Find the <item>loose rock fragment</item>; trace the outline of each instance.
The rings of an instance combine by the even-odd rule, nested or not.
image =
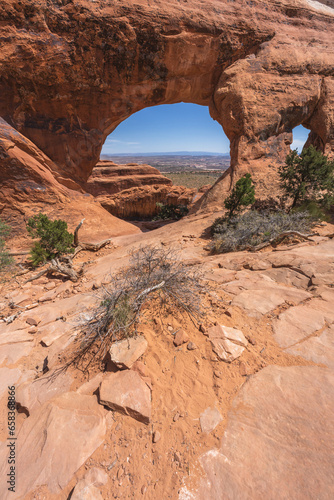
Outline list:
[[[200,416],[200,423],[202,432],[208,434],[214,430],[217,426],[223,419],[219,411],[215,408],[207,408]]]
[[[151,413],[151,392],[149,388],[137,372],[130,370],[126,370],[115,373],[110,373],[102,382],[100,388],[100,403],[110,408],[121,412],[132,417],[137,420],[146,424],[150,423]]]
[[[234,328],[228,327],[222,325],[218,325],[213,327],[208,330],[208,336],[213,346],[213,350],[218,357],[222,360],[226,362],[231,362],[240,356],[244,350],[248,343],[246,339],[241,331]]]
[[[174,343],[175,346],[179,346],[189,341],[189,337],[187,333],[183,330],[182,329],[178,331],[175,336]]]
[[[111,362],[115,364],[118,368],[122,369],[127,368],[131,368],[134,363],[143,355],[146,350],[148,345],[146,339],[142,336],[126,339],[119,342],[114,343],[111,347],[109,351],[110,358]]]

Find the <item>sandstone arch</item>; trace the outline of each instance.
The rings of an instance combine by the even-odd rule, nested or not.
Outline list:
[[[311,130],[310,141],[319,144],[327,154],[332,154],[334,147],[334,45],[329,33],[333,32],[334,6],[332,1],[291,0],[263,1],[191,0],[171,0],[167,5],[160,0],[98,0],[91,2],[84,0],[6,0],[0,7],[2,47],[0,58],[0,116],[34,143],[54,161],[53,173],[61,183],[74,187],[84,183],[98,159],[103,142],[116,126],[133,113],[148,106],[184,101],[208,105],[212,116],[221,124],[231,143],[231,170],[214,186],[201,205],[220,205],[222,197],[236,177],[246,170],[254,173],[260,190],[269,189],[276,173],[267,166],[284,158],[292,140],[291,129],[301,123]]]

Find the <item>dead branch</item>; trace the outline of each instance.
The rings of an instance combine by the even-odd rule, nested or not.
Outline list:
[[[75,229],[74,234],[74,241],[75,251],[73,255],[73,259],[80,251],[84,250],[91,251],[95,252],[99,250],[103,247],[107,245],[111,240],[111,238],[109,239],[104,240],[96,244],[84,242],[79,242],[79,238],[78,234],[80,229],[82,226],[85,219],[82,219],[82,220]]]
[[[78,233],[80,229],[84,222],[85,218],[81,220],[81,221],[75,229],[74,232],[74,246],[76,247],[80,246],[79,245]]]
[[[45,268],[47,269],[44,269],[41,271],[36,275],[32,277],[25,281],[25,283],[31,282],[39,278],[44,275],[49,271],[49,267]],[[25,273],[20,273],[23,274]]]
[[[111,240],[111,237],[110,239],[104,240],[96,244],[88,243],[83,242],[79,243],[79,246],[77,246],[73,255],[73,259],[80,251],[84,250],[91,251],[95,252],[99,250],[108,244]]]
[[[269,246],[273,244],[274,243],[278,243],[284,239],[285,237],[294,236],[295,236],[303,240],[312,241],[314,241],[309,238],[318,234],[317,233],[305,234],[301,233],[297,231],[291,231],[293,230],[289,231],[285,231],[271,239],[266,242],[264,242],[254,247],[248,247],[250,250],[254,252]]]
[[[12,256],[18,256],[27,255],[31,252],[27,251],[23,251],[19,252],[9,252],[9,255]]]
[[[51,260],[51,264],[48,269],[49,271],[54,272],[58,272],[67,276],[73,281],[76,282],[78,279],[78,273],[73,269],[73,265],[72,260],[69,256],[63,256],[60,262],[60,259],[56,258]]]

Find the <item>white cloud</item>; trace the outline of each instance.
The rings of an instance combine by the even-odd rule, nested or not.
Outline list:
[[[110,139],[108,138],[105,143],[105,144],[112,143],[116,143],[128,145],[138,145],[141,143],[139,142],[131,142],[119,140],[114,139]]]
[[[290,146],[291,150],[298,149],[298,152],[301,152],[304,146],[305,142],[305,140],[303,140],[295,139]]]

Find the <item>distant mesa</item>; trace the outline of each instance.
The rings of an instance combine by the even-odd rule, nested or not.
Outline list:
[[[86,190],[90,193],[95,196],[97,201],[107,210],[113,215],[123,219],[134,219],[151,218],[158,213],[157,203],[161,203],[169,205],[184,205],[188,206],[192,202],[197,189],[190,189],[180,186],[173,186],[172,181],[163,175],[155,168],[146,164],[131,163],[118,165],[111,161],[104,160],[99,162],[94,168],[86,184]]]
[[[108,195],[112,195],[126,189],[134,187],[139,187],[145,185],[172,185],[172,181],[164,176],[155,168],[146,164],[139,165],[136,163],[131,163],[118,165],[111,161],[104,160],[99,162],[93,169],[92,173],[87,182],[86,187],[87,191],[95,196]]]

